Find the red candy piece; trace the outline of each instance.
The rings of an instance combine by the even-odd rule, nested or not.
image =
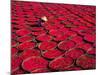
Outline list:
[[[58,48],[65,51],[70,49],[74,47],[75,46],[75,42],[71,41],[63,41],[58,44]]]
[[[32,72],[34,70],[40,69],[44,69],[47,68],[48,64],[48,61],[41,57],[36,57],[32,56],[34,57],[30,57],[24,60],[22,64],[22,68],[27,71],[30,72]]]
[[[44,50],[49,50],[55,48],[57,44],[56,42],[41,42],[39,46],[38,47],[39,49]]]
[[[91,69],[89,68],[93,69],[96,67],[95,63],[96,65],[96,59],[94,57],[87,55],[83,55],[77,59],[76,63],[79,67],[80,66],[85,69]]]

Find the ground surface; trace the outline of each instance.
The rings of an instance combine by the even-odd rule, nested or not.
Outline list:
[[[95,27],[95,6],[85,6],[77,5],[57,4],[53,4],[47,3],[49,4],[44,3],[26,2],[19,2],[13,1],[12,4],[12,17],[11,21],[12,23],[12,58],[12,75],[16,74],[25,73],[31,73],[50,72],[61,71],[78,70],[95,69],[95,44],[95,34],[96,36]],[[36,22],[37,21],[39,20],[37,19],[43,16],[47,16],[48,18],[48,22],[47,22],[42,26],[44,27],[39,27],[35,26]]]

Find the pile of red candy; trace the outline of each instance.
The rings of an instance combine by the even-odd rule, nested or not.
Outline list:
[[[96,52],[96,45],[95,47],[96,33],[95,16],[96,12],[95,11],[96,7],[94,6],[75,5],[69,4],[58,4],[46,3],[32,2],[16,1],[12,1],[12,6],[11,10],[12,10],[11,14],[12,20],[11,18],[12,26],[12,48],[11,50],[12,54],[11,58],[12,75],[19,74],[33,73],[50,72],[66,71],[75,70],[80,70],[95,69],[96,59],[95,60]],[[42,17],[43,16],[47,16],[48,18],[48,22],[44,23],[43,26],[44,27],[40,27],[34,26],[38,18]]]

